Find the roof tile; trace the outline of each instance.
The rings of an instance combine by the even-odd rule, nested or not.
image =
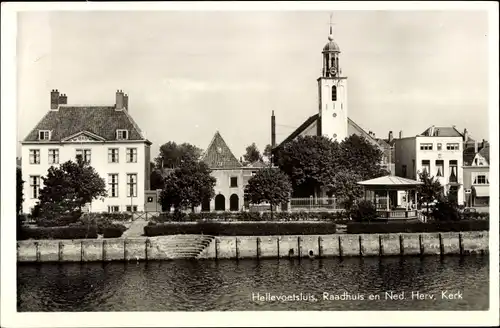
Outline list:
[[[137,125],[126,111],[122,110],[118,111],[112,106],[60,106],[58,111],[49,111],[23,141],[38,141],[38,130],[52,130],[51,141],[60,141],[65,138],[83,131],[87,131],[102,137],[106,140],[116,140],[116,135],[115,133],[117,129],[125,129],[129,131],[129,140],[146,140]]]
[[[203,155],[202,160],[212,169],[216,168],[220,169],[221,168],[225,169],[238,168],[242,167],[242,165],[237,159],[231,151],[222,137],[218,131],[217,131],[207,149]]]

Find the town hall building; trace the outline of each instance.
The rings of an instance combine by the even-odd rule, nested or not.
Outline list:
[[[24,180],[24,192],[23,213],[29,213],[38,201],[39,192],[43,185],[42,177],[46,176],[50,167],[59,165],[71,159],[74,163],[78,155],[93,168],[106,183],[107,197],[95,200],[84,209],[93,212],[128,212],[143,211],[145,202],[145,190],[149,189],[150,169],[150,142],[130,115],[128,103],[128,95],[120,90],[116,91],[115,105],[67,105],[67,94],[61,94],[57,89],[50,92],[50,108],[44,116],[21,143],[22,159],[22,172]]]

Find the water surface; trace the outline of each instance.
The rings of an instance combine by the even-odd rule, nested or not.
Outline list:
[[[281,260],[198,260],[128,263],[115,262],[107,263],[18,264],[18,311],[201,311],[324,310],[488,310],[489,264],[487,256],[457,257],[441,257],[370,258]],[[416,299],[417,292],[421,295],[434,295],[434,299]],[[445,296],[456,294],[458,299],[441,298],[446,290]],[[369,300],[370,295],[379,295],[380,299]],[[386,293],[392,293],[393,299],[386,297]]]

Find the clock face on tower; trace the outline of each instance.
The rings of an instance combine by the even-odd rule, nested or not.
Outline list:
[[[337,71],[335,67],[331,67],[329,70],[329,73],[334,76],[336,75]]]

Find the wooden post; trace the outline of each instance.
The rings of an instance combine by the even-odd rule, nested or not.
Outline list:
[[[359,254],[362,258],[364,255],[363,240],[362,235],[359,235]]]
[[[399,235],[400,250],[400,254],[403,255],[404,255],[404,238],[402,234]]]
[[[257,237],[256,243],[257,245],[257,259],[260,259],[261,255],[261,241],[260,237]]]
[[[107,241],[105,240],[103,240],[102,245],[102,261],[105,262],[106,260],[107,255],[106,253],[106,249]]]
[[[39,242],[35,242],[34,245],[35,245],[36,255],[36,262],[40,262],[40,258],[41,256],[39,246]]]
[[[61,240],[58,244],[58,261],[61,262],[62,262],[63,254],[62,255],[63,249],[63,244]]]
[[[322,242],[323,240],[321,236],[319,236],[318,239],[318,257],[321,258],[322,258],[323,254],[323,249]]]
[[[236,255],[236,259],[239,259],[239,240],[236,236],[235,241],[235,247]]]
[[[342,245],[341,238],[342,237],[338,236],[339,250],[339,256],[342,257],[343,257],[343,250]]]
[[[390,209],[389,204],[389,190],[386,191],[387,195],[386,206],[387,211],[391,210]]]
[[[85,254],[84,255],[84,250],[83,241],[81,241],[80,244],[81,250],[80,248],[81,262],[85,261],[84,260]]]
[[[379,235],[379,256],[383,256],[384,254],[384,248],[383,246],[382,235]]]

